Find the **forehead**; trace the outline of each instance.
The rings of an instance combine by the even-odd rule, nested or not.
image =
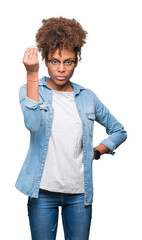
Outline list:
[[[58,49],[53,53],[53,57],[49,52],[48,57],[51,57],[56,58],[60,60],[64,60],[70,58],[75,58],[75,54],[74,50],[71,51],[66,49],[62,49],[61,52],[61,57],[59,54],[59,49]]]

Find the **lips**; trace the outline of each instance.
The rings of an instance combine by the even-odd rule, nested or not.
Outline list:
[[[60,80],[63,80],[67,77],[65,76],[56,76],[56,78]]]

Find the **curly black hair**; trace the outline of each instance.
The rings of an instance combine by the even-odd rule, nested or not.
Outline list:
[[[70,19],[62,17],[52,17],[48,19],[43,19],[42,22],[43,23],[36,34],[36,39],[37,46],[42,56],[42,61],[43,59],[47,60],[48,56],[48,53],[51,53],[51,56],[58,48],[59,50],[59,55],[61,55],[61,50],[64,48],[70,50],[74,50],[76,54],[76,59],[78,54],[79,54],[79,62],[82,58],[81,57],[81,48],[86,42],[86,37],[88,33],[87,31],[83,30],[83,29],[79,22],[77,22],[74,18]]]

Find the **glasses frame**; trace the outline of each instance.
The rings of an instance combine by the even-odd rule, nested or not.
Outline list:
[[[70,61],[74,63],[75,65],[77,62],[77,60],[65,59],[67,60],[61,61],[57,59],[48,59],[47,62],[49,62],[50,64],[50,62],[55,60],[56,61],[60,64],[63,63],[63,65],[66,61]],[[56,69],[58,69],[60,65],[56,67],[58,68]],[[64,64],[65,69],[67,69],[65,65]],[[55,64],[55,66],[56,66],[56,65]]]

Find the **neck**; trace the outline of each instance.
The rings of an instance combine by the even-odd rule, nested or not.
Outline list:
[[[47,83],[48,87],[54,90],[58,91],[73,92],[73,88],[68,80],[68,82],[67,82],[63,85],[58,85],[50,78],[51,79],[47,80]]]

